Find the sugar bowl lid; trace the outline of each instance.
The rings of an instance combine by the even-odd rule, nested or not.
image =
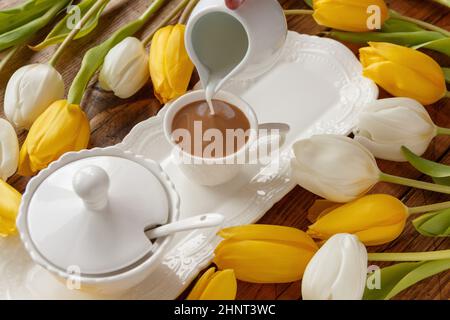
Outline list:
[[[18,218],[18,227],[26,247],[34,259],[45,266],[53,267],[63,272],[75,268],[83,275],[92,276],[110,275],[122,271],[152,255],[154,244],[145,236],[144,229],[149,226],[159,225],[174,221],[173,204],[174,197],[178,203],[178,195],[165,174],[157,163],[111,146],[105,149],[95,149],[67,154],[44,170],[31,180],[24,195]]]

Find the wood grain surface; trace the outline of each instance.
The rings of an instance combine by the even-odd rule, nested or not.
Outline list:
[[[82,106],[89,116],[92,129],[91,147],[103,147],[113,145],[120,142],[136,124],[154,115],[162,107],[154,97],[150,82],[137,94],[128,100],[121,100],[101,90],[93,78],[85,95]],[[101,18],[99,26],[92,34],[85,38],[73,42],[65,52],[56,68],[62,73],[67,89],[80,66],[83,55],[89,48],[103,40],[123,23],[137,17],[148,4],[150,0],[113,0]],[[318,197],[299,187],[296,187],[269,211],[259,223],[291,226],[305,230],[308,224],[306,217],[308,209]],[[389,6],[403,14],[430,22],[450,31],[450,10],[431,1],[421,0],[390,0]],[[450,240],[446,238],[432,238],[420,236],[408,222],[406,229],[398,239],[387,245],[369,248],[374,252],[430,251],[450,248]],[[300,282],[285,284],[262,285],[239,282],[237,299],[301,299]],[[444,272],[423,281],[397,295],[395,299],[450,299],[450,272]],[[409,206],[415,206],[450,200],[449,196],[384,183],[380,183],[370,192],[375,193],[388,193],[401,199]],[[4,71],[0,75],[0,116],[4,117],[2,110],[4,90],[8,79],[16,69],[23,65],[35,62],[45,62],[54,51],[55,47],[48,48],[38,54],[24,46],[15,56]],[[441,137],[435,139],[424,156],[429,159],[450,165],[450,137]],[[380,168],[385,172],[412,178],[428,180],[408,164],[385,161],[379,161]],[[439,126],[450,127],[450,99],[444,99],[427,108],[432,118]],[[316,34],[324,29],[316,25],[310,16],[292,16],[288,19],[289,29],[308,34]],[[149,33],[160,19],[181,0],[172,0],[159,13],[137,36],[142,37]],[[23,193],[28,179],[15,175],[7,181]],[[285,9],[306,8],[302,0],[279,0]],[[450,58],[427,50],[442,66],[450,67]],[[32,39],[30,43],[35,44],[42,40],[51,28],[50,25]],[[17,0],[0,0],[0,9],[22,2]],[[26,132],[18,132],[21,143],[25,137]],[[356,53],[358,46],[347,44]],[[389,97],[383,91],[380,97]],[[389,264],[379,264],[384,267]]]

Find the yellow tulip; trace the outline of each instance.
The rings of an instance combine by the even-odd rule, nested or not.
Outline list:
[[[294,228],[280,226],[264,225],[248,225],[225,229],[219,232],[219,236],[225,239],[218,246],[215,251],[214,263],[222,270],[227,269],[233,269],[237,279],[244,281],[255,283],[285,283],[300,280],[309,261],[318,249],[314,241],[304,232]]]
[[[391,94],[398,97],[408,97],[416,100],[426,105],[434,103],[445,96],[446,92],[446,86],[444,73],[438,64],[430,57],[423,53],[413,49],[389,43],[375,42],[369,42],[370,47],[365,47],[360,49],[360,59],[364,68],[363,75],[371,79]]]
[[[341,30],[353,32],[361,32],[370,31],[368,24],[368,22],[373,14],[367,9],[371,6],[377,6],[380,10],[380,26],[389,18],[389,12],[384,0],[314,0],[313,3],[314,11],[313,16],[316,22],[320,25]]]
[[[90,136],[90,128],[88,119],[86,115],[78,105],[69,104],[66,100],[61,100],[55,102],[42,113],[33,124],[24,143],[20,152],[18,173],[23,176],[30,176],[47,167],[51,162],[56,160],[65,153],[72,151],[78,151],[87,148]]]
[[[21,200],[21,194],[8,184],[0,179],[0,236],[5,237],[9,235],[13,235],[17,232],[16,227],[16,218],[19,208]]]
[[[334,209],[331,211],[319,217],[317,221],[309,227],[307,233],[317,239],[326,240],[335,234],[344,233],[348,233],[356,235],[366,246],[372,246],[384,244],[394,240],[400,235],[404,228],[408,214],[408,208],[398,199],[388,195],[379,194],[375,195],[368,195]]]
[[[215,272],[216,269],[213,267],[206,271],[198,281],[187,298],[187,300],[235,300],[237,291],[237,283],[235,275],[233,270],[227,270]]]
[[[161,103],[166,103],[171,100],[179,97],[185,93],[188,87],[194,66],[189,57],[186,50],[184,41],[185,25],[179,24],[164,27],[156,32],[152,41],[150,52],[149,64],[150,68],[150,73],[154,88],[155,95]]]

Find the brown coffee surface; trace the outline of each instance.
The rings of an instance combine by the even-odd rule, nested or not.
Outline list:
[[[175,142],[180,145],[183,150],[193,155],[205,158],[218,158],[230,155],[236,152],[244,146],[248,140],[248,135],[250,127],[249,121],[243,112],[235,106],[220,100],[213,100],[213,105],[215,112],[214,116],[211,113],[208,105],[205,99],[188,104],[175,114],[172,124],[172,132]],[[188,131],[188,136],[183,134],[183,129],[187,133]]]

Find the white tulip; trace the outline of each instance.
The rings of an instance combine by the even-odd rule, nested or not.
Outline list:
[[[401,150],[401,146],[405,146],[418,155],[422,155],[427,149],[431,141],[437,134],[437,128],[428,114],[425,108],[417,101],[409,98],[391,98],[376,101],[366,106],[359,116],[359,121],[357,127],[354,132],[356,140],[369,149],[375,157],[382,159],[396,161],[406,161],[406,160]]]
[[[111,49],[105,58],[99,77],[100,85],[104,90],[113,91],[116,96],[124,99],[130,97],[140,90],[146,83],[150,77],[148,60],[148,56],[143,44],[139,39],[132,37],[128,37]]]
[[[293,149],[294,157],[291,163],[293,179],[302,187],[322,197],[335,202],[349,202],[359,197],[367,192],[372,186],[378,182],[381,173],[377,166],[376,161],[372,154],[364,147],[354,140],[344,136],[334,135],[318,135],[305,140],[300,140],[293,145]]]
[[[302,296],[304,300],[361,300],[363,296],[366,283],[368,259],[367,251],[364,245],[360,242],[356,236],[349,234],[336,234],[327,241],[316,253],[308,264],[303,277],[302,284]]]
[[[19,156],[19,145],[17,136],[15,131],[11,124],[7,121],[1,118],[0,119],[0,179],[5,181],[16,172],[18,166]]]
[[[17,70],[10,79],[7,85],[5,93],[4,107],[5,115],[16,127],[21,128],[29,129],[34,121],[55,101],[63,99],[65,90],[63,79],[56,69],[49,65],[45,64],[31,64],[23,67]]]

